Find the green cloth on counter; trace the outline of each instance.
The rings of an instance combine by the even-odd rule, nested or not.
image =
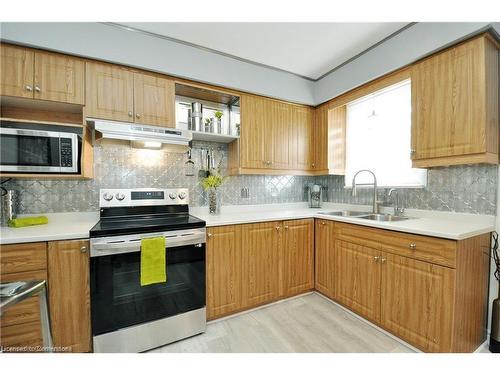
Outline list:
[[[29,226],[40,225],[48,224],[48,218],[45,216],[40,216],[36,217],[26,217],[13,219],[9,221],[8,226],[11,227],[17,228]]]
[[[166,282],[167,279],[166,274],[166,254],[165,237],[154,237],[152,238],[145,238],[141,240],[141,269],[140,282],[141,286],[144,286],[152,284]]]

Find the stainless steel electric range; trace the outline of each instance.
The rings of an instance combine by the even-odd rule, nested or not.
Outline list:
[[[204,332],[206,327],[205,292],[205,221],[189,215],[188,189],[100,189],[100,220],[90,231],[91,315],[94,352],[140,352]],[[166,240],[166,255],[167,281],[163,283],[140,286],[141,238],[163,236]]]

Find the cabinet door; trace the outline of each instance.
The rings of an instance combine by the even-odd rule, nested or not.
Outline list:
[[[53,340],[55,346],[70,347],[72,352],[87,352],[91,350],[90,305],[89,264],[89,240],[74,240],[72,241],[59,241],[49,242],[48,253],[49,298]]]
[[[33,98],[33,92],[34,56],[34,52],[26,48],[1,44],[0,47],[0,95],[12,96],[28,98]]]
[[[308,219],[304,220],[297,220],[285,221],[283,224],[284,231],[283,252],[283,293],[285,297],[308,291],[314,288],[314,223],[313,219]]]
[[[334,227],[335,223],[333,221],[317,219],[315,223],[315,289],[321,293],[333,299],[336,297],[335,278],[335,263],[336,259],[335,252]]]
[[[292,156],[294,151],[291,146],[291,139],[293,139],[292,114],[292,106],[283,103],[271,101],[269,104],[271,107],[269,124],[270,136],[266,145],[268,152],[272,155],[269,167],[273,169],[289,169],[293,168],[293,163]]]
[[[241,106],[240,110],[241,122],[240,151],[241,168],[264,168],[268,167],[272,156],[267,148],[270,140],[268,139],[271,135],[269,127],[269,123],[270,101],[255,96],[245,95],[241,95]]]
[[[311,144],[312,166],[312,170],[316,170],[319,171],[328,169],[328,165],[327,161],[328,155],[328,112],[326,107],[321,107],[314,110],[313,119],[313,127]]]
[[[208,228],[207,251],[207,319],[211,320],[231,313],[241,309],[241,288],[242,266],[241,237],[241,225],[234,225],[232,226],[225,226]]]
[[[293,146],[293,156],[294,154],[293,168],[299,170],[309,170],[313,169],[312,162],[312,154],[311,150],[312,138],[312,114],[310,109],[294,106],[292,110],[293,135],[291,143]]]
[[[84,84],[85,62],[80,59],[64,55],[37,51],[35,54],[34,84],[34,95],[35,99],[45,100],[84,105]]]
[[[134,122],[133,94],[133,73],[125,69],[113,65],[87,62],[86,65],[86,116],[112,120]]]
[[[418,63],[412,67],[412,160],[442,157],[456,156],[486,152],[484,94],[479,73],[481,64],[480,58],[481,54],[480,48],[481,38],[459,46]]]
[[[242,276],[242,307],[251,307],[266,303],[275,300],[279,295],[279,265],[282,224],[281,222],[267,222],[263,223],[242,225],[242,249],[243,261],[242,265],[243,269]]]
[[[451,350],[451,331],[454,297],[454,284],[455,270],[445,267],[386,253],[383,253],[383,258],[387,260],[382,264],[381,303],[381,323],[385,328],[406,341],[426,352],[445,352]]]
[[[156,76],[138,73],[134,73],[134,96],[135,122],[145,124],[155,125],[169,127],[175,127],[175,92],[174,81]]]
[[[380,252],[372,248],[344,241],[336,240],[336,250],[337,256],[335,269],[337,292],[337,300],[341,303],[357,313],[374,322],[378,322],[380,317],[380,279],[381,275],[380,258]]]

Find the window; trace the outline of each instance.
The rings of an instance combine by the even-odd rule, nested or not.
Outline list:
[[[349,103],[346,107],[346,170],[345,181],[346,187],[351,187],[354,174],[361,169],[371,169],[376,175],[379,187],[422,187],[426,185],[427,174],[425,169],[412,168],[410,156],[411,142],[411,81],[406,80]],[[372,176],[367,173],[361,173],[357,178],[358,183],[372,183]]]

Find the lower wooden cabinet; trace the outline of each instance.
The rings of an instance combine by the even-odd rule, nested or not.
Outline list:
[[[280,281],[279,277],[280,269],[280,245],[281,238],[282,222],[265,222],[260,223],[244,225],[242,229],[242,260],[243,264],[242,271],[243,280],[242,285],[242,307],[249,308],[277,299],[279,295],[280,287]]]
[[[207,228],[207,318],[210,320],[264,304],[286,297],[312,290],[314,286],[314,228],[312,219],[301,220],[281,221]]]
[[[310,290],[314,288],[314,221],[309,218],[304,220],[295,220],[285,221],[283,224],[284,233],[283,237],[282,276],[282,284],[283,288],[282,293],[285,297],[292,296]]]
[[[326,231],[317,222],[316,263],[316,288],[325,295],[328,274],[332,272],[335,277],[335,292],[331,298],[425,352],[472,352],[485,340],[487,303],[488,251],[490,244],[490,235],[486,234],[459,241],[445,240],[431,237],[407,234],[343,223],[336,223],[329,239],[325,239]],[[331,238],[335,239],[333,267],[329,267],[325,249]],[[321,267],[317,262],[326,262]]]
[[[336,278],[337,300],[354,311],[372,321],[378,321],[380,314],[380,283],[381,271],[379,266],[381,255],[379,251],[368,247],[343,241],[336,241],[336,254],[337,258],[335,264],[334,273]]]
[[[334,275],[335,259],[335,242],[333,233],[335,222],[328,220],[315,220],[315,289],[321,293],[333,299],[336,297],[335,279]]]
[[[207,311],[207,319],[210,320],[237,311],[241,309],[242,294],[241,287],[242,263],[241,240],[241,225],[231,225],[225,226],[209,228],[207,238],[206,257]]]
[[[91,352],[90,300],[89,255],[89,240],[73,240],[71,241],[56,241],[48,243],[49,306],[54,347],[69,347],[70,352]]]
[[[427,352],[445,352],[451,350],[452,315],[453,311],[455,270],[445,267],[391,254],[383,253],[383,263],[379,263],[381,271],[381,315],[380,322],[383,327],[400,337]]]

